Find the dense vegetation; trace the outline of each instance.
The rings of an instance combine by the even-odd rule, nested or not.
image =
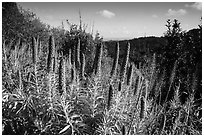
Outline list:
[[[146,64],[147,58],[153,56],[153,54],[156,54],[157,62],[157,66],[159,69],[160,73],[166,72],[165,73],[167,79],[166,83],[168,83],[168,77],[170,79],[173,66],[177,63],[177,74],[176,79],[178,83],[178,80],[184,81],[181,86],[182,86],[182,92],[189,94],[190,91],[186,91],[188,84],[185,82],[191,80],[196,69],[198,81],[197,85],[199,89],[196,90],[196,98],[201,98],[201,94],[202,88],[201,84],[202,74],[202,63],[201,65],[202,59],[202,26],[200,25],[195,29],[189,30],[188,32],[184,31],[181,31],[180,22],[179,24],[177,19],[172,22],[169,20],[167,20],[167,31],[164,37],[145,37],[137,38],[129,40],[131,47],[130,53],[130,57],[129,57],[131,61],[138,65],[141,64]],[[107,41],[106,43],[108,51],[109,56],[113,57],[115,53],[114,52],[114,48],[117,42],[118,41]],[[120,57],[124,56],[124,51],[125,51],[124,47],[128,40],[124,41],[119,41],[120,46],[121,44]],[[168,89],[164,89],[163,94]],[[163,87],[167,87],[170,85],[166,85]],[[173,90],[171,93],[174,94]]]
[[[61,134],[68,135],[127,135],[150,134],[187,135],[185,134],[198,135],[202,134],[202,43],[202,26],[187,32],[181,30],[180,23],[176,20],[173,21],[167,20],[167,31],[163,37],[159,38],[153,37],[136,39],[124,41],[112,41],[104,42],[98,33],[94,38],[92,34],[86,32],[81,20],[79,25],[71,23],[70,30],[66,30],[62,27],[56,28],[52,28],[40,21],[35,14],[24,10],[17,7],[16,3],[2,3],[3,12],[2,23],[2,123],[2,134],[23,135],[21,134],[38,135],[57,135]]]

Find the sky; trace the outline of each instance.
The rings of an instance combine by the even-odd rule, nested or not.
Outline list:
[[[103,40],[129,39],[147,36],[162,36],[166,30],[165,26],[167,19],[177,19],[181,24],[182,30],[189,30],[193,28],[197,28],[201,22],[202,12],[202,3],[188,2],[122,2],[118,3],[114,2],[75,2],[52,2],[48,3],[44,2],[17,2],[21,7],[27,10],[28,9],[35,13],[39,17],[41,21],[55,27],[62,25],[62,21],[65,26],[67,18],[70,23],[79,24],[79,11],[80,11],[83,23],[87,24],[87,32],[91,32],[93,27],[94,32],[98,31],[100,35],[105,39]]]

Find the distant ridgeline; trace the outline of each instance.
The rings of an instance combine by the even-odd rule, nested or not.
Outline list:
[[[162,47],[166,46],[167,44],[167,40],[163,37],[142,37],[140,38],[136,38],[129,40],[127,40],[119,41],[120,49],[120,56],[122,57],[125,53],[125,49],[127,42],[128,41],[130,42],[130,61],[134,62],[136,63],[145,61],[143,59],[144,56],[151,55],[154,53],[158,53],[158,54],[162,53]],[[106,47],[108,51],[108,53],[112,58],[114,55],[116,43],[118,41],[109,41],[105,42]]]
[[[113,40],[107,41],[105,43],[108,53],[109,56],[114,57],[115,47],[117,42],[119,42],[120,48],[120,57],[123,57],[125,53],[125,49],[127,42],[128,41],[130,42],[130,61],[135,63],[136,65],[139,61],[140,62],[144,63],[144,56],[151,56],[155,53],[158,55],[162,55],[163,51],[163,47],[167,46],[168,44],[168,42],[166,38],[164,37],[156,37],[153,36],[149,37],[145,37],[135,38],[130,40],[112,41]],[[198,37],[199,35],[199,30],[197,29],[191,29],[193,30],[189,30],[186,34],[190,35],[194,37]]]

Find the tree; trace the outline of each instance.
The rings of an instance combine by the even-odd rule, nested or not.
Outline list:
[[[24,24],[24,18],[23,16],[18,10],[17,4],[12,2],[3,2],[2,5],[2,36],[6,39],[18,37],[21,37],[22,35],[22,29],[19,27]]]
[[[167,76],[170,76],[171,71],[171,67],[168,66],[173,66],[175,61],[177,60],[182,53],[182,44],[183,32],[181,30],[180,23],[175,19],[172,23],[168,18],[166,26],[167,28],[167,32],[165,34],[165,38],[167,39],[168,43],[163,49],[163,57],[162,66],[164,66],[164,70],[165,68],[167,72]]]
[[[167,31],[165,34],[165,38],[167,39],[168,43],[163,49],[163,58],[161,66],[161,71],[162,73],[165,69],[166,75],[164,90],[164,92],[169,89],[165,87],[169,87],[169,80],[171,80],[172,74],[172,72],[176,74],[174,78],[174,82],[171,87],[174,87],[179,83],[180,85],[181,97],[184,92],[186,96],[181,99],[187,100],[186,99],[192,92],[191,88],[189,87],[193,87],[192,82],[193,84],[192,80],[195,79],[197,85],[195,89],[201,89],[201,85],[202,77],[201,79],[202,71],[202,27],[200,24],[198,29],[193,29],[187,32],[183,31],[181,31],[180,23],[176,19],[172,22],[169,20],[167,20]],[[197,97],[195,98],[199,98],[200,92],[199,90],[196,90]],[[174,92],[173,88],[171,89],[170,90],[170,94]],[[176,66],[175,72],[171,69]]]
[[[48,30],[49,32],[47,25],[46,25],[40,21],[40,19],[36,17],[36,13],[35,15],[34,13],[23,9],[14,2],[3,2],[2,5],[2,35],[4,40],[8,41],[15,40],[20,38],[25,39],[25,41],[29,40],[30,42],[32,37],[37,37],[38,35],[41,39],[42,40],[46,38],[48,38]]]

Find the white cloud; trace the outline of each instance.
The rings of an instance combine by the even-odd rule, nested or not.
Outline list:
[[[186,14],[188,12],[184,9],[181,9],[177,10],[169,9],[167,14],[165,15],[170,16],[181,16]]]
[[[185,5],[185,7],[190,7],[198,10],[202,10],[202,3],[200,2],[196,2],[190,5],[188,4]]]
[[[109,18],[111,18],[115,16],[115,13],[112,12],[107,10],[104,10],[97,12],[104,17]]]

